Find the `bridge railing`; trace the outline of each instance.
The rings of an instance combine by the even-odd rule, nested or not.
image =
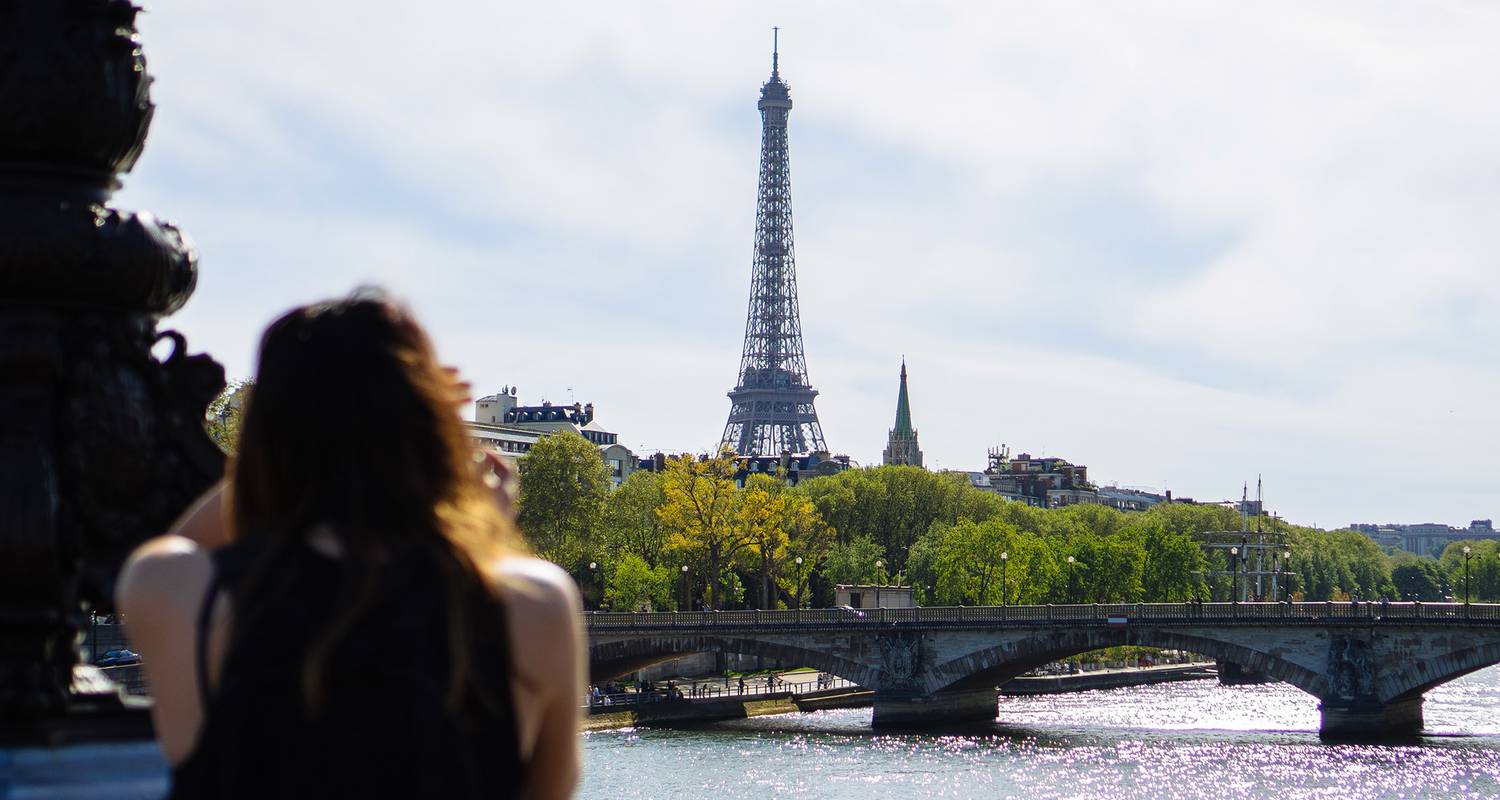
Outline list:
[[[1367,601],[1337,602],[1149,603],[985,606],[850,609],[844,608],[678,612],[585,612],[585,622],[590,629],[633,629],[792,626],[844,627],[870,625],[1012,624],[1025,625],[1069,623],[1129,624],[1137,622],[1254,621],[1407,620],[1500,622],[1500,604]]]

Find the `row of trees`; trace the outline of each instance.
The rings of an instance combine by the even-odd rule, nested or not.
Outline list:
[[[900,466],[850,470],[789,487],[776,476],[757,474],[738,487],[732,458],[670,459],[664,473],[634,472],[616,489],[594,445],[576,435],[563,433],[542,438],[521,462],[520,524],[535,551],[575,574],[593,605],[624,609],[740,606],[767,608],[831,603],[834,583],[909,583],[924,604],[968,604],[1228,600],[1234,581],[1218,574],[1232,567],[1225,552],[1203,553],[1194,534],[1237,529],[1242,522],[1233,509],[1172,503],[1129,515],[1092,504],[1045,511],[974,489],[963,476]],[[1284,597],[1311,600],[1378,599],[1500,601],[1500,541],[1457,542],[1436,559],[1385,551],[1357,531],[1323,531],[1263,519],[1286,537],[1290,549]],[[243,380],[230,384],[210,406],[204,423],[210,435],[227,453],[236,450],[241,410],[254,382]]]
[[[1229,600],[1235,578],[1216,574],[1243,567],[1222,550],[1204,552],[1197,533],[1238,530],[1242,520],[1232,508],[1167,503],[1139,513],[1124,513],[1096,504],[1041,510],[972,488],[964,476],[899,466],[852,470],[788,486],[778,476],[751,474],[741,488],[732,457],[670,459],[663,473],[635,472],[614,490],[594,445],[567,433],[544,437],[521,462],[520,523],[536,551],[575,574],[592,605],[621,609],[784,607],[831,604],[834,583],[899,583],[911,586],[923,605]],[[1366,536],[1352,531],[1324,531],[1262,519],[1286,539],[1291,558],[1276,565],[1289,573],[1281,597],[1306,600],[1397,599],[1437,600],[1464,595],[1462,545],[1451,546],[1440,560],[1385,552]],[[1500,556],[1495,542],[1473,543],[1469,568],[1472,600],[1500,600]]]
[[[816,565],[825,561],[834,543],[834,533],[806,496],[772,475],[753,475],[742,488],[736,483],[736,462],[730,457],[671,459],[662,473],[634,472],[614,490],[595,447],[578,436],[565,433],[542,438],[521,461],[519,524],[538,553],[573,572],[591,601],[617,609],[714,608],[747,604],[766,609],[803,603]]]

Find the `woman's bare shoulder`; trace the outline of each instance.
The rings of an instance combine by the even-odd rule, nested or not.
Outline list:
[[[164,535],[148,540],[132,552],[121,571],[116,588],[118,603],[129,612],[130,608],[150,612],[178,607],[194,607],[211,578],[212,564],[209,553],[191,539],[175,535]]]
[[[493,565],[492,574],[500,586],[503,597],[509,602],[518,603],[528,611],[549,615],[555,620],[558,615],[575,615],[581,610],[581,603],[575,583],[565,571],[548,561],[528,556],[511,555],[498,560]]]

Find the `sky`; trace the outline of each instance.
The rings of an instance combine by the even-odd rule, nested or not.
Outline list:
[[[1483,3],[727,3],[269,2],[227,4],[160,0],[139,19],[158,109],[145,151],[114,203],[179,223],[201,257],[197,294],[166,322],[241,378],[251,375],[260,330],[285,309],[377,283],[408,302],[481,395],[515,384],[523,402],[594,402],[599,420],[638,453],[711,450],[723,431],[740,356],[750,278],[760,123],[754,103],[770,71],[771,26],[780,26],[780,65],[795,102],[789,125],[797,262],[806,357],[828,446],[862,464],[878,464],[894,414],[901,358],[909,364],[912,414],[929,468],[981,470],[993,446],[1087,464],[1093,480],[1221,501],[1263,476],[1267,507],[1297,522],[1331,528],[1353,523],[1500,520],[1500,81],[1500,6]]]

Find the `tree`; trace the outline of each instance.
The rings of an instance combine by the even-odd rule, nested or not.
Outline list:
[[[561,431],[540,438],[520,460],[519,512],[518,521],[523,532],[539,554],[575,574],[584,564],[602,517],[604,500],[609,490],[609,474],[596,446],[572,431]]]
[[[734,558],[751,543],[750,536],[739,523],[737,486],[734,481],[736,465],[733,455],[727,451],[716,457],[700,460],[690,454],[668,460],[662,483],[664,501],[657,513],[668,534],[668,549],[680,553],[699,565],[699,575],[707,582],[709,609],[717,609],[720,603],[721,585]]]
[[[749,476],[739,506],[739,526],[744,530],[749,541],[745,551],[751,566],[758,571],[757,588],[757,607],[771,609],[776,605],[772,596],[772,577],[783,560],[789,539],[784,524],[786,499],[785,482],[766,473]]]
[[[674,576],[671,569],[665,565],[652,567],[636,553],[626,551],[612,567],[605,592],[605,599],[611,609],[625,611],[648,610],[661,610],[671,607],[674,590]]]
[[[938,543],[935,567],[937,596],[947,605],[960,604],[993,605],[1002,602],[1002,567],[1009,582],[1009,563],[1002,564],[1001,553],[1009,554],[1012,539],[1019,533],[1011,524],[999,519],[991,519],[981,523],[964,520],[953,526],[933,525],[933,532]]]
[[[1295,526],[1285,526],[1293,555],[1291,562],[1291,587],[1306,600],[1317,601],[1357,598],[1369,600],[1396,597],[1396,588],[1391,579],[1391,563],[1379,546],[1363,534],[1353,531],[1325,531]]]
[[[786,559],[783,563],[789,566],[784,587],[793,597],[797,607],[801,607],[804,592],[813,569],[824,561],[835,541],[837,533],[821,516],[811,501],[803,493],[795,491],[785,492],[782,507],[783,525],[788,537]],[[803,559],[799,566],[797,558]]]
[[[884,554],[879,545],[867,535],[860,535],[845,543],[836,544],[831,547],[824,563],[823,574],[828,581],[835,584],[869,584],[879,580],[881,569],[876,567],[876,562],[883,560]]]
[[[242,418],[254,383],[254,379],[240,379],[229,383],[208,406],[205,412],[204,426],[211,439],[228,455],[234,455],[237,451]]]
[[[1188,534],[1170,532],[1159,518],[1140,517],[1128,519],[1121,535],[1129,536],[1140,544],[1145,559],[1141,569],[1141,592],[1143,599],[1149,602],[1176,602],[1190,600],[1200,596],[1201,576],[1205,561],[1201,548]]]
[[[643,470],[631,473],[606,499],[599,541],[603,557],[615,562],[627,554],[634,554],[647,565],[653,567],[661,564],[667,541],[667,532],[657,512],[665,500],[661,474]]]
[[[962,475],[931,472],[912,466],[884,466],[867,469],[853,469],[808,481],[799,486],[814,504],[825,521],[837,531],[841,541],[846,543],[861,535],[867,536],[882,549],[892,573],[904,570],[907,553],[920,535],[926,532],[934,522],[956,523],[961,509],[975,513],[993,513],[994,502],[972,499],[977,493]]]
[[[1420,558],[1412,554],[1402,553],[1393,559],[1392,578],[1398,599],[1412,601],[1440,601],[1452,595],[1452,590],[1444,573],[1437,561],[1429,558]]]
[[[1441,568],[1446,575],[1454,597],[1460,600],[1465,598],[1465,573],[1463,547],[1468,546],[1471,550],[1468,566],[1468,598],[1474,602],[1488,602],[1500,599],[1500,541],[1492,540],[1479,541],[1468,540],[1450,543],[1439,558]]]

